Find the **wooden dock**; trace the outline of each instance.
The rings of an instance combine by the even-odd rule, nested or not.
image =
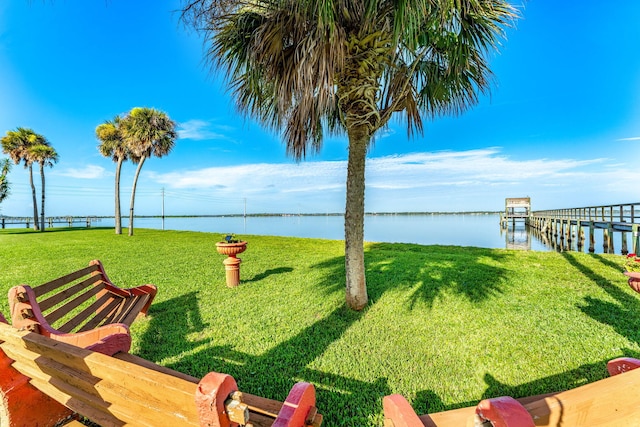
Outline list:
[[[64,216],[62,217],[49,217],[45,218],[45,225],[51,228],[56,224],[65,224],[69,227],[73,227],[76,224],[84,224],[87,228],[91,227],[93,223],[100,221],[100,217],[90,216]],[[5,229],[7,225],[25,225],[26,228],[30,228],[33,223],[33,217],[2,217],[0,220],[0,225],[1,229]]]
[[[624,256],[629,252],[640,253],[640,203],[628,203],[624,204],[538,211],[532,211],[525,219],[526,224],[538,232],[542,237],[552,241],[559,239],[561,245],[565,243],[569,246],[575,241],[579,251],[588,243],[588,249],[591,253],[595,252],[595,236],[596,230],[602,230],[603,238],[603,248],[605,253],[613,253],[615,236],[617,232],[621,241],[621,251]]]
[[[508,228],[510,221],[515,226],[515,221],[525,221],[529,217],[531,209],[531,202],[529,197],[523,197],[519,198],[505,198],[505,209],[504,213],[501,213],[501,219],[500,221],[502,228]]]

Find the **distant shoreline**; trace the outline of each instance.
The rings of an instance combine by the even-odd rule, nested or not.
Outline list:
[[[134,215],[134,218],[212,218],[235,217],[281,217],[304,216],[344,216],[344,213],[249,213],[245,214],[241,213],[239,214],[212,214],[174,215]],[[501,211],[466,211],[462,212],[366,212],[364,216],[411,216],[454,215],[493,215],[501,213]],[[61,219],[65,219],[70,217],[77,218],[92,218],[101,219],[114,218],[114,215],[63,215],[61,216],[53,216],[50,218]],[[26,216],[14,216],[0,215],[0,219],[11,220],[22,220],[28,218],[32,219],[32,217]],[[125,219],[129,217],[123,215],[122,218]],[[51,217],[47,216],[47,220]]]

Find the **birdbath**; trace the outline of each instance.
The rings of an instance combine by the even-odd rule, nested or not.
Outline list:
[[[240,281],[240,265],[242,260],[236,256],[246,250],[247,241],[232,242],[231,236],[227,236],[226,241],[216,242],[216,249],[218,253],[229,256],[223,260],[226,273],[226,283],[229,288],[237,287]]]

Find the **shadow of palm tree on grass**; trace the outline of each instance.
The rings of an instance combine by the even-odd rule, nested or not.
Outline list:
[[[365,256],[366,277],[368,294],[372,305],[387,291],[395,289],[404,290],[414,289],[410,298],[411,307],[422,301],[431,307],[440,295],[447,292],[465,296],[470,301],[476,303],[498,296],[504,292],[505,278],[508,270],[499,265],[511,256],[509,252],[473,247],[435,246],[426,246],[407,244],[375,243],[367,246]],[[324,282],[327,292],[338,292],[344,289],[344,271],[343,258],[330,260],[315,267],[328,270]]]
[[[381,411],[380,397],[391,393],[386,379],[382,378],[370,383],[312,369],[307,367],[325,351],[330,344],[338,340],[352,324],[362,318],[364,313],[352,311],[341,305],[327,316],[306,328],[288,340],[277,345],[258,356],[236,351],[231,345],[213,346],[192,353],[188,351],[208,343],[201,341],[189,342],[185,336],[197,324],[180,317],[179,313],[189,311],[159,308],[152,313],[158,322],[161,317],[169,316],[177,324],[168,331],[151,326],[141,339],[141,356],[153,360],[184,354],[178,361],[167,365],[171,368],[200,378],[210,371],[227,373],[235,378],[241,390],[261,396],[283,401],[294,384],[299,381],[312,382],[316,387],[318,405],[327,425],[361,426],[366,424],[368,415]],[[168,300],[165,307],[170,307],[176,300]],[[185,296],[178,299],[188,301],[191,297]],[[162,346],[158,345],[160,340],[165,341]],[[185,329],[181,337],[180,329]],[[174,345],[167,345],[168,340]],[[206,325],[200,324],[201,329]]]
[[[588,296],[584,300],[585,304],[577,305],[583,312],[594,319],[604,324],[609,325],[619,334],[631,341],[640,344],[640,301],[637,296],[624,291],[618,286],[614,284],[609,280],[595,272],[587,266],[577,261],[575,257],[568,253],[562,254],[568,262],[602,289],[610,296],[618,302],[616,303]],[[618,265],[598,255],[598,260],[614,269],[621,269]],[[621,278],[627,279],[620,273]]]
[[[295,382],[307,380],[317,387],[318,405],[327,426],[361,426],[370,424],[372,417],[381,423],[382,397],[392,393],[386,378],[381,376],[369,382],[309,367],[319,358],[355,324],[363,319],[385,292],[400,290],[410,295],[409,305],[426,302],[430,308],[440,295],[449,292],[462,295],[472,302],[480,302],[497,297],[504,291],[506,270],[498,265],[508,257],[510,253],[486,249],[395,244],[369,244],[365,254],[370,305],[361,312],[354,312],[341,303],[328,313],[284,341],[272,346],[262,354],[256,355],[238,351],[231,345],[213,345],[205,340],[189,341],[187,334],[206,328],[198,314],[197,294],[192,293],[152,306],[152,319],[140,342],[141,356],[153,360],[172,358],[171,368],[200,378],[210,371],[229,373],[235,378],[241,390],[273,399],[284,400]],[[320,276],[315,278],[322,294],[329,296],[343,295],[345,286],[344,257],[336,257],[308,267]],[[292,268],[274,268],[257,275],[251,280],[257,282],[273,274],[291,272]],[[358,347],[350,350],[354,360],[358,358]]]
[[[604,265],[613,269],[623,271],[623,267],[620,265],[612,261],[611,259],[604,257],[600,254],[592,254],[593,258],[596,259]]]
[[[139,356],[151,360],[159,361],[165,358],[174,356],[191,350],[209,341],[208,339],[195,341],[187,339],[188,334],[203,331],[208,325],[203,323],[198,306],[198,292],[190,292],[159,303],[152,304],[149,310],[150,322],[140,339],[140,347]]]

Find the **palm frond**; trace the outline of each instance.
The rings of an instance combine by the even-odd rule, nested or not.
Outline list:
[[[487,56],[498,47],[505,30],[519,15],[506,0],[251,0],[242,1],[220,0],[189,0],[184,3],[183,20],[207,34],[207,56],[213,68],[224,72],[239,111],[282,133],[288,153],[297,159],[320,147],[326,127],[332,134],[342,132],[355,123],[368,125],[372,134],[385,125],[394,113],[403,113],[409,134],[422,132],[422,116],[431,117],[442,114],[459,114],[478,102],[479,95],[488,91],[492,80]]]

